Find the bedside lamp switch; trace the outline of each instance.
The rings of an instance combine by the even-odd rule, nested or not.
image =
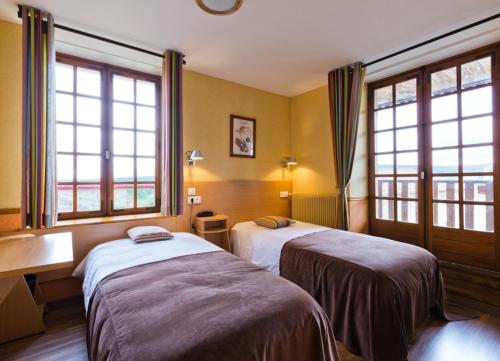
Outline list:
[[[190,196],[195,196],[196,194],[196,188],[192,187],[188,187],[187,192],[189,197]]]

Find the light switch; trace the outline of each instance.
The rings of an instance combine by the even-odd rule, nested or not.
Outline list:
[[[289,192],[287,191],[280,191],[280,198],[288,198],[289,196]]]
[[[188,196],[195,196],[196,194],[196,188],[192,187],[188,187],[187,192],[188,192]]]

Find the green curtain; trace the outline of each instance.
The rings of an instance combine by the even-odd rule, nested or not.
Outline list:
[[[54,22],[51,15],[23,5],[22,10],[23,87],[22,174],[22,203],[21,208],[23,228],[40,228],[53,226],[57,220],[55,145],[55,109],[54,105],[55,93],[54,81],[55,67],[54,31]]]
[[[183,201],[184,197],[183,190],[183,118],[182,83],[183,55],[177,51],[167,50],[164,55],[162,83],[162,196],[162,213],[168,216],[176,216],[183,214]]]
[[[336,225],[338,229],[349,230],[349,225],[347,194],[346,191],[351,177],[354,160],[362,92],[364,82],[365,70],[360,62],[346,66],[331,71],[328,78],[329,94],[330,116],[336,176],[338,191],[338,204]]]

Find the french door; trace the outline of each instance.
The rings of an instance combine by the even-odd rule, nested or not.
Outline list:
[[[496,230],[500,229],[500,209],[495,208],[500,196],[499,169],[500,150],[499,146],[500,76],[496,62],[500,54],[500,45],[496,45],[457,57],[370,85],[369,89],[371,150],[370,165],[371,233],[378,235],[412,243],[426,247],[441,259],[489,269],[500,269],[500,243]],[[413,97],[404,98],[403,89],[411,91]],[[410,87],[408,82],[416,82],[416,87]]]

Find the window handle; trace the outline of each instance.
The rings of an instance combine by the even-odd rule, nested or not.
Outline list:
[[[107,150],[105,152],[105,159],[108,160],[110,159],[110,152],[111,151]]]
[[[421,171],[420,178],[421,176],[421,180],[424,180],[425,178],[425,171]]]

